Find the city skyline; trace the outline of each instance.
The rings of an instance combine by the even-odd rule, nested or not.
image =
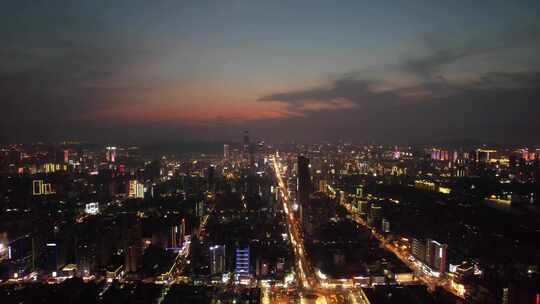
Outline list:
[[[353,1],[334,3],[317,2],[273,3],[254,1],[212,2],[162,2],[150,4],[144,1],[75,3],[67,2],[18,1],[4,4],[1,14],[3,45],[0,49],[0,86],[3,92],[0,98],[4,115],[0,128],[0,142],[62,141],[68,139],[99,142],[122,142],[145,143],[187,141],[232,141],[243,130],[248,129],[262,138],[275,142],[295,140],[301,141],[335,140],[424,143],[467,140],[514,144],[538,144],[534,131],[539,128],[540,64],[540,26],[537,16],[539,2],[464,2],[439,4],[421,1],[372,3]]]
[[[19,0],[0,3],[0,299],[0,303],[85,303],[362,304],[540,304],[540,95],[540,0],[447,1],[285,0],[119,0],[113,1]]]
[[[78,142],[0,145],[0,269],[0,302],[19,303],[41,298],[43,303],[60,303],[58,293],[70,292],[72,301],[84,303],[154,303],[215,302],[216,298],[225,303],[391,303],[457,304],[472,303],[531,303],[540,298],[539,275],[540,147],[487,146],[365,145],[352,143],[270,144],[254,140],[255,134],[246,131],[238,134],[236,143],[222,144],[221,150],[212,152],[172,150],[162,154],[149,147],[117,144],[113,146]]]

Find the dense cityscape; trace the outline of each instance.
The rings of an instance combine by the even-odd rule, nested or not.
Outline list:
[[[206,152],[171,153],[131,146],[103,146],[82,142],[42,143],[4,146],[1,150],[0,301],[6,303],[62,302],[79,303],[353,303],[536,303],[539,297],[540,235],[540,149],[533,147],[451,147],[360,145],[345,142],[312,144],[269,144],[261,140],[252,140],[247,130],[238,142],[214,145]]]
[[[324,0],[269,1],[265,0],[4,0],[0,4],[0,304],[289,304],[540,304],[540,1]]]

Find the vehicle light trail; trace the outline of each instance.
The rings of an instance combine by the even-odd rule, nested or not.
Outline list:
[[[276,157],[272,155],[272,160],[275,173],[280,190],[287,225],[295,259],[295,264],[297,271],[297,278],[303,288],[308,289],[315,289],[319,288],[319,283],[311,265],[305,253],[304,244],[300,230],[298,221],[295,216],[290,199],[288,190],[282,176],[282,169],[280,164]]]

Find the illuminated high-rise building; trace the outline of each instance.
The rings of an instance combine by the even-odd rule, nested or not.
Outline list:
[[[359,185],[361,186],[357,186],[356,189],[356,197],[359,198],[363,198],[363,192],[364,194],[363,187],[364,186]]]
[[[198,201],[195,205],[195,213],[197,217],[202,218],[205,214],[205,205],[203,201],[201,200],[202,201]]]
[[[322,178],[319,182],[319,191],[325,193],[327,193],[328,189],[328,184],[327,180],[323,179]]]
[[[43,191],[43,180],[34,180],[33,183],[32,191],[33,195],[42,195]]]
[[[182,243],[184,239],[186,234],[186,222],[184,218],[183,218],[180,223],[180,237],[182,241]]]
[[[383,217],[382,222],[382,232],[387,233],[391,232],[390,231],[390,221],[388,219],[384,219]]]
[[[180,248],[185,236],[185,219],[182,219],[179,225],[175,225],[170,227],[170,239],[169,244],[170,248]]]
[[[10,252],[8,251],[12,250],[9,248],[9,242],[6,231],[2,233],[0,233],[0,262],[3,260],[8,259],[9,257]]]
[[[44,255],[44,269],[45,269],[54,273],[55,272],[62,268],[61,267],[65,265],[65,251],[66,247],[61,245],[63,243],[53,242],[49,242],[45,244]]]
[[[30,235],[22,235],[9,240],[8,233],[4,232],[5,233],[0,233],[0,262],[4,259],[18,261],[25,261],[27,262],[31,260],[34,261],[36,252],[34,245],[34,238]]]
[[[308,207],[309,201],[309,197],[311,193],[311,183],[309,163],[309,158],[299,155],[297,161],[297,199],[299,203],[299,212],[303,215],[305,211]],[[304,220],[301,216],[302,223]]]
[[[414,238],[413,238],[411,246],[411,255],[422,262],[424,262],[426,257],[426,242],[420,239]]]
[[[235,271],[238,279],[240,280],[249,278],[250,270],[250,254],[249,247],[246,247],[242,248],[236,248],[236,266]]]
[[[368,223],[373,226],[376,226],[380,224],[382,219],[382,207],[380,204],[376,203],[372,203],[371,205],[370,212],[368,220]]]
[[[116,147],[115,147],[110,146],[106,147],[106,161],[114,163],[116,160]]]
[[[97,242],[94,242],[86,240],[80,240],[76,242],[75,253],[75,264],[77,265],[77,269],[78,273],[82,276],[87,276],[91,274],[97,267],[99,259],[98,256],[100,247],[99,247]]]
[[[256,265],[255,274],[258,276],[264,277],[264,276],[268,275],[269,271],[269,265],[268,260],[260,258],[257,258],[256,261]]]
[[[435,160],[439,160],[440,156],[440,150],[436,149],[432,149],[431,154],[431,159]]]
[[[476,161],[479,162],[489,162],[493,157],[493,155],[497,153],[497,150],[481,149],[477,149],[476,152]]]
[[[97,202],[93,202],[85,204],[85,213],[91,215],[95,215],[99,213],[99,203]]]
[[[226,271],[226,249],[225,245],[216,245],[210,247],[210,258],[211,256],[210,270],[212,275],[225,273]]]
[[[126,272],[135,272],[141,267],[142,261],[142,246],[141,246],[137,244],[133,244],[129,246],[128,246],[126,251],[125,254],[125,262],[124,267]]]
[[[358,208],[358,212],[361,218],[362,217],[363,219],[367,219],[369,212],[370,208],[370,204],[368,201],[362,200],[358,200],[357,202]]]
[[[446,161],[450,160],[450,155],[449,151],[445,150],[437,149],[432,149],[431,152],[431,158],[434,160],[442,161]]]
[[[230,146],[228,144],[224,144],[223,149],[223,154],[224,160],[229,160],[230,158]]]
[[[446,258],[447,244],[442,244],[429,238],[426,242],[426,264],[430,267],[435,271],[443,274],[446,270]]]
[[[170,229],[170,233],[169,248],[178,248],[179,246],[179,240],[178,236],[179,234],[179,230],[178,226],[171,226]]]
[[[213,164],[209,166],[206,171],[207,175],[207,181],[208,191],[214,191],[215,189],[215,177],[216,173],[214,172],[216,171],[215,164],[214,166]]]
[[[242,152],[242,156],[244,160],[248,160],[249,156],[250,144],[249,136],[249,132],[248,131],[244,131],[243,140]]]
[[[144,198],[144,197],[146,190],[143,184],[138,182],[137,180],[130,180],[128,186],[128,197],[133,198]]]
[[[42,180],[34,180],[32,184],[32,193],[34,196],[43,195],[48,195],[55,194],[55,192],[52,188],[52,187],[51,183],[46,183]]]

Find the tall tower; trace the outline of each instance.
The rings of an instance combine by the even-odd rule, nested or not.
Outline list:
[[[223,154],[224,160],[228,161],[230,158],[230,146],[228,144],[224,144],[223,148],[224,150],[223,149]]]
[[[243,140],[243,144],[242,151],[244,155],[247,155],[249,151],[249,144],[250,142],[249,137],[249,133],[248,131],[244,131]]]
[[[433,269],[438,272],[443,273],[446,271],[446,258],[447,246],[446,244],[442,244],[436,241],[431,239],[426,239],[426,263]]]
[[[107,147],[106,148],[106,161],[114,163],[116,160],[116,147],[113,147],[109,146]]]
[[[300,212],[303,216],[308,205],[309,198],[311,191],[311,183],[309,167],[309,158],[299,155],[297,162],[297,197],[299,202]],[[301,222],[305,221],[301,217]]]
[[[235,270],[237,277],[238,281],[242,281],[246,279],[249,279],[250,271],[250,258],[249,247],[240,247],[236,248],[236,265]]]
[[[248,131],[244,131],[243,139],[242,152],[242,160],[250,164],[250,144],[249,133]]]
[[[212,275],[219,274],[226,272],[226,249],[225,245],[216,245],[210,247],[210,254],[211,258],[210,269]]]
[[[175,225],[170,227],[170,233],[169,248],[180,248],[184,240],[185,234],[185,219],[182,219],[179,225]]]

